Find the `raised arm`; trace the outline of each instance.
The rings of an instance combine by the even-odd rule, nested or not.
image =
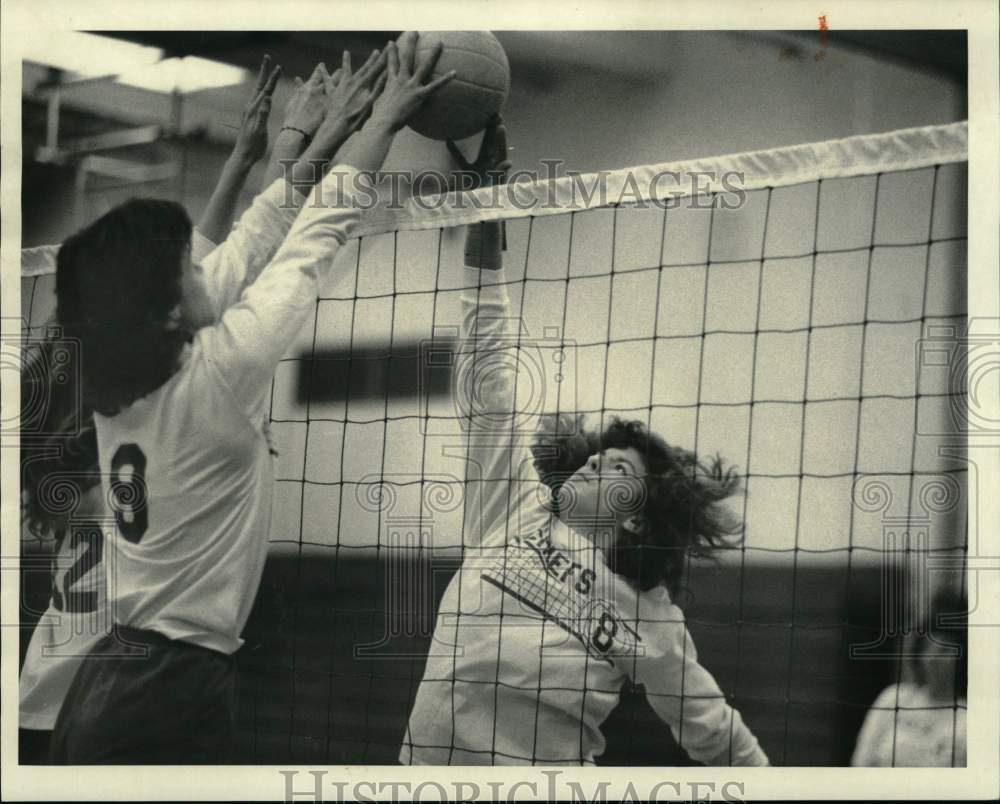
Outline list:
[[[395,133],[421,104],[429,90],[441,85],[442,81],[426,86],[418,82],[400,87],[398,77],[390,76],[385,86],[386,100],[340,156],[339,163],[312,191],[280,249],[256,281],[247,288],[240,300],[226,311],[218,325],[199,332],[209,359],[247,413],[258,410],[279,359],[286,352],[315,305],[319,279],[330,271],[336,254],[360,216],[355,197],[368,183],[365,173],[379,170]],[[330,99],[331,108],[313,142],[340,140],[370,114],[380,83],[372,88],[367,68],[351,73],[349,56],[345,56],[344,72]]]
[[[456,77],[454,70],[432,81],[428,81],[441,53],[442,47],[440,42],[427,54],[417,60],[418,33],[406,32],[400,38],[398,43],[389,41],[385,50],[386,68],[371,91],[376,97],[366,114],[365,131],[378,133],[380,136],[356,137],[347,142],[337,159],[358,166],[359,171],[376,171],[384,160],[393,137],[405,124],[407,119],[420,108],[427,97]],[[349,68],[350,62],[346,61],[342,70]],[[332,79],[328,84],[328,93],[333,83]]]
[[[281,67],[270,68],[269,57],[265,56],[254,92],[244,111],[237,142],[205,211],[196,228],[205,238],[220,244],[207,255],[195,261],[216,319],[238,299],[246,285],[252,282],[271,258],[287,234],[303,199],[296,193],[288,192],[283,184],[273,182],[258,196],[236,225],[232,226],[236,203],[251,168],[266,153],[268,141],[267,126],[273,94]],[[301,135],[283,128],[274,145],[272,161],[297,157],[304,146]],[[300,86],[292,98],[298,101],[298,106],[289,103],[285,113],[298,110],[309,91]],[[314,86],[322,94],[322,86],[318,74]],[[306,126],[305,118],[298,117],[293,121]],[[321,114],[315,126],[323,120]]]
[[[298,161],[314,138],[325,117],[327,103],[324,78],[326,67],[321,61],[314,69],[308,80],[304,82],[297,76],[293,79],[294,85],[293,91],[285,107],[281,127],[272,149],[271,157],[264,172],[260,189],[264,191],[277,180],[285,178],[285,172]]]
[[[223,166],[223,170],[206,207],[197,224],[198,230],[209,240],[215,243],[222,243],[226,238],[233,224],[237,202],[253,165],[262,158],[267,148],[267,123],[270,111],[273,91],[281,71],[280,65],[271,69],[270,57],[265,55],[262,61],[254,91],[242,114],[241,124],[233,150]]]
[[[635,682],[644,685],[650,705],[668,725],[678,742],[692,758],[711,766],[752,766],[769,765],[768,759],[738,712],[729,705],[724,694],[710,673],[698,663],[695,646],[687,630],[681,609],[671,604],[654,613],[655,618],[640,623],[643,654],[635,658],[630,674]]]
[[[467,434],[465,447],[453,452],[466,460],[466,501],[464,546],[478,546],[486,539],[506,539],[509,520],[526,512],[525,504],[537,506],[537,483],[525,423],[516,410],[519,322],[511,311],[502,261],[504,234],[503,223],[492,221],[466,226],[461,336],[455,358],[454,404],[463,431]],[[504,182],[510,166],[505,129],[498,117],[487,127],[476,162],[468,163],[452,141],[447,145],[460,166],[461,187],[465,190]]]
[[[344,116],[345,112],[327,92],[327,75],[324,65],[318,64],[308,82],[299,83],[286,107],[282,128],[275,143],[265,180],[266,186],[220,246],[201,262],[200,270],[217,321],[227,308],[236,302],[247,286],[252,284],[272,258],[287,235],[309,191],[323,176],[338,148],[359,126],[363,118]],[[275,69],[262,91],[266,103],[262,106],[254,96],[243,119],[259,122],[255,130],[259,148],[254,152],[254,162],[266,149],[266,113],[260,123],[260,109],[268,109],[277,75]],[[377,51],[355,75],[363,91],[369,91],[381,65]]]
[[[517,422],[515,406],[515,376],[518,359],[516,322],[512,319],[502,266],[480,269],[467,257],[461,296],[462,324],[454,362],[453,403],[460,427],[466,433],[465,446],[450,452],[465,460],[466,518],[463,541],[466,547],[479,546],[488,535],[500,536],[497,532],[517,510],[519,469],[523,451],[516,448]]]

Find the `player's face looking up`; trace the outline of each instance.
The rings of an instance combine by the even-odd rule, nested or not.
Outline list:
[[[598,546],[610,547],[619,526],[635,534],[643,528],[642,511],[645,503],[646,489],[645,484],[646,464],[641,453],[634,447],[610,448],[592,455],[559,489],[560,518],[569,525],[590,530],[597,535]],[[614,521],[615,528],[600,528],[601,522],[610,525]]]
[[[722,502],[738,492],[741,480],[735,468],[727,466],[719,456],[701,462],[693,452],[671,444],[637,420],[627,421],[615,417],[600,434],[586,431],[580,419],[565,418],[542,422],[533,447],[535,468],[542,483],[553,492],[548,507],[574,532],[599,546],[606,553],[612,570],[646,589],[662,584],[675,591],[689,555],[701,556],[738,543],[743,527],[738,515]]]

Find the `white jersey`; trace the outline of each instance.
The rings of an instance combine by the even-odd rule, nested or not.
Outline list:
[[[205,283],[220,320],[198,331],[183,355],[183,366],[163,385],[113,417],[95,416],[101,469],[108,493],[116,485],[117,530],[108,549],[108,590],[115,622],[149,630],[229,654],[241,647],[241,634],[256,594],[267,549],[273,487],[272,461],[266,427],[267,398],[274,369],[314,308],[321,271],[331,267],[336,250],[345,241],[359,214],[344,191],[353,186],[354,169],[341,167],[313,192],[300,215],[284,182],[279,179],[259,196],[224,243],[202,262]]]
[[[610,571],[600,550],[547,512],[542,504],[530,452],[495,425],[514,409],[510,374],[488,370],[476,384],[479,408],[499,414],[479,430],[474,422],[469,433],[465,555],[442,600],[424,676],[419,687],[400,756],[403,764],[593,764],[606,745],[600,726],[618,702],[622,685],[629,679],[644,686],[651,704],[691,756],[709,764],[759,765],[768,763],[763,751],[708,672],[700,666],[682,614],[662,586],[645,592]],[[515,341],[505,327],[511,321],[506,291],[501,283],[474,289],[479,282],[503,282],[502,273],[467,270],[462,340],[480,355]]]
[[[966,724],[967,704],[964,698],[953,701],[934,700],[923,686],[911,683],[891,684],[876,699],[867,715],[858,737],[851,764],[855,766],[886,767],[964,767],[966,763]]]
[[[55,537],[52,561],[52,590],[50,603],[33,630],[19,678],[19,724],[22,729],[53,730],[59,710],[80,663],[100,639],[111,631],[106,592],[105,545],[114,529],[114,523],[105,506],[102,489],[99,485],[85,493],[74,511],[67,530]],[[196,229],[192,232],[192,260],[200,262],[217,247]]]
[[[103,555],[111,524],[104,512],[101,489],[92,489],[83,497],[66,530],[56,536],[52,559],[52,591],[49,605],[33,630],[19,678],[19,727],[29,729],[51,730],[71,682],[82,660],[97,642],[110,631],[106,602],[106,586]]]

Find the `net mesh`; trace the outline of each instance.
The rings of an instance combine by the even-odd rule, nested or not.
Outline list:
[[[966,310],[966,175],[963,125],[696,162],[705,171],[744,170],[745,199],[733,210],[720,186],[658,206],[613,191],[623,172],[612,175],[610,198],[576,205],[564,198],[527,216],[511,207],[472,211],[447,203],[433,209],[376,210],[342,251],[307,327],[276,370],[269,419],[277,451],[270,556],[241,654],[240,753],[244,762],[394,763],[422,674],[438,601],[459,562],[466,528],[463,412],[451,399],[452,365],[434,354],[455,354],[462,276],[463,222],[506,219],[505,279],[519,330],[518,403],[529,419],[557,411],[584,413],[589,428],[598,429],[613,415],[640,420],[669,441],[705,458],[718,454],[741,469],[746,490],[732,507],[745,521],[745,540],[714,562],[689,561],[679,599],[700,657],[776,764],[845,764],[866,711],[879,691],[904,673],[901,649],[926,592],[920,580],[928,556],[965,555],[965,453],[939,449],[962,431],[966,384],[954,358],[964,350]],[[628,686],[605,725],[608,764],[685,764],[688,760],[638,688]],[[21,288],[26,337],[42,337],[54,309],[53,249],[25,250]],[[889,705],[894,722],[911,711],[898,698]],[[642,179],[662,165],[631,170]],[[961,705],[945,707],[955,723]]]

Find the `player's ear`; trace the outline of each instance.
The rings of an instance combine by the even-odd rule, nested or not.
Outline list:
[[[630,533],[634,535],[640,535],[643,531],[645,527],[645,521],[643,517],[637,514],[627,518],[623,524],[623,527]]]

